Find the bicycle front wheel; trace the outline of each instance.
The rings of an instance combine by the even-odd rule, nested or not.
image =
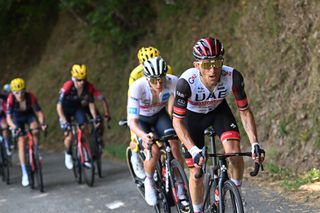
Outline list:
[[[38,189],[39,187],[40,192],[44,192],[43,176],[42,171],[42,159],[41,161],[39,151],[34,150],[35,156],[34,154],[35,159],[34,157],[35,167],[35,174],[37,185]]]
[[[89,143],[83,142],[82,147],[82,151],[84,162],[81,162],[81,165],[84,176],[85,181],[89,187],[92,187],[94,183],[95,169],[89,145]]]
[[[178,212],[187,213],[193,213],[192,204],[191,198],[189,190],[189,183],[184,170],[180,163],[175,159],[174,158],[171,162],[170,180],[172,189],[172,192],[177,210]]]
[[[243,207],[241,196],[239,191],[237,187],[231,180],[228,180],[224,182],[224,183],[222,191],[222,209],[219,209],[219,212],[224,213],[232,212],[237,213],[242,213],[244,212]]]

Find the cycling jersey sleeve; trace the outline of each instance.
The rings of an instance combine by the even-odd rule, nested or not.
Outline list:
[[[60,90],[59,94],[60,94],[59,96],[58,103],[63,103],[64,100],[66,95],[69,94],[71,89],[73,85],[73,83],[70,79],[69,81],[65,82],[63,86]]]
[[[96,89],[93,84],[88,82],[88,87],[90,94],[91,94],[99,100],[103,100],[104,98],[104,97],[99,90]]]
[[[174,110],[173,115],[175,118],[182,119],[185,117],[187,110],[187,108],[188,98],[191,97],[191,91],[190,87],[188,83],[185,79],[181,78],[180,78],[177,83],[175,94],[174,105]]]
[[[233,82],[232,91],[234,96],[236,100],[236,104],[237,104],[239,110],[242,111],[248,109],[249,105],[248,104],[247,97],[244,88],[244,80],[242,74],[238,71],[234,69],[233,72]]]
[[[37,112],[41,111],[41,108],[39,104],[38,103],[36,96],[32,93],[30,91],[29,95],[30,94],[31,101],[31,105],[34,111]]]
[[[130,95],[128,98],[128,102],[127,107],[128,118],[138,118],[139,116],[139,107],[140,109],[139,102],[139,97],[140,99],[139,93],[139,89],[137,84],[132,84],[129,89]]]
[[[10,93],[7,99],[7,109],[6,113],[9,115],[11,115],[13,112],[13,95],[14,94]]]
[[[131,71],[129,79],[129,88],[135,81],[144,76],[143,69],[143,65],[141,64],[139,65]]]

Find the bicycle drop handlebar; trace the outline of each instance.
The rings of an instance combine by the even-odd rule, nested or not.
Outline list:
[[[243,156],[252,157],[252,153],[250,152],[229,153],[225,153],[223,154],[219,153],[213,154],[215,153],[207,153],[207,147],[203,147],[202,149],[202,153],[201,153],[204,158],[204,161],[206,162],[203,163],[199,172],[195,174],[195,178],[197,178],[198,179],[202,177],[205,172],[206,174],[206,168],[207,158],[210,157],[216,157],[220,159],[225,159],[230,157],[239,156]],[[250,172],[250,176],[254,177],[254,176],[258,175],[260,168],[262,172],[264,170],[263,165],[262,163],[255,162],[254,170]],[[220,166],[219,167],[218,165],[214,167],[214,170],[218,169]]]

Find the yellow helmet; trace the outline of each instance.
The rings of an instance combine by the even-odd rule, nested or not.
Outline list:
[[[140,48],[137,55],[140,65],[141,64],[145,63],[143,62],[149,59],[150,58],[156,57],[160,56],[160,51],[154,47],[150,46],[146,48],[144,47]]]
[[[16,78],[12,80],[10,84],[11,91],[21,91],[25,89],[25,81],[21,78]]]
[[[72,77],[76,78],[77,79],[86,79],[87,77],[87,68],[85,64],[74,64],[72,67],[71,71]]]

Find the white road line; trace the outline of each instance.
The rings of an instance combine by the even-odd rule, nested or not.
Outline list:
[[[124,205],[124,203],[120,201],[115,201],[111,203],[105,205],[106,207],[112,210],[120,207]]]

